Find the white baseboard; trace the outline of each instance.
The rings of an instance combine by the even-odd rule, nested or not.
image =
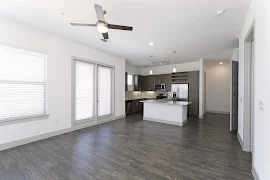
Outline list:
[[[186,119],[185,121],[181,122],[170,121],[157,119],[147,117],[143,117],[143,120],[155,122],[167,124],[173,125],[182,126],[187,123],[188,120]]]
[[[0,151],[7,149],[8,149],[19,146],[30,143],[44,139],[46,139],[55,136],[67,133],[81,129],[89,127],[100,124],[116,120],[121,119],[125,117],[125,115],[120,115],[122,116],[117,116],[107,121],[96,123],[98,124],[90,124],[90,125],[79,128],[68,128],[56,131],[43,134],[27,138],[14,141],[6,143],[0,145]]]
[[[66,128],[68,129],[65,129],[57,131],[47,133],[31,137],[10,142],[2,144],[1,146],[0,144],[0,151],[7,149],[8,149],[19,146],[33,142],[48,138],[59,135],[67,133],[72,131],[72,129],[70,128]]]
[[[203,119],[204,115],[205,114],[201,115],[198,115],[199,120],[200,119]]]
[[[208,113],[219,114],[230,114],[230,112],[218,111],[207,110],[206,112]]]
[[[114,120],[116,120],[121,119],[126,117],[126,115],[121,115],[119,116],[115,116]]]
[[[251,151],[247,149],[244,145],[244,143],[239,134],[237,130],[237,137],[240,143],[242,150],[246,152],[251,152]]]
[[[254,179],[255,180],[260,180],[260,179],[257,172],[255,167],[252,167],[252,172]]]
[[[241,147],[244,152],[244,147],[243,149],[244,145],[243,147],[243,142],[240,136],[238,130],[237,132],[237,137],[241,146]]]

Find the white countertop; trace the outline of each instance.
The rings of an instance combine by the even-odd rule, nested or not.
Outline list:
[[[175,101],[161,100],[143,100],[145,101],[141,101],[139,102],[148,103],[154,103],[168,105],[175,105],[186,106],[191,104],[193,102],[179,101]]]

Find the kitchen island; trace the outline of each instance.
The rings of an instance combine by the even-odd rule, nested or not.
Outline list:
[[[174,125],[183,126],[187,121],[187,106],[191,104],[191,102],[182,101],[178,101],[158,100],[146,100],[140,102],[144,103],[143,113],[143,120],[153,121],[156,122],[170,124]]]

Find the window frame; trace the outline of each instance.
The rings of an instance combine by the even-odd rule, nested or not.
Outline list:
[[[133,75],[132,74],[128,74],[127,80],[127,84],[128,86],[132,86],[133,84]],[[130,80],[132,81],[129,81]]]
[[[48,60],[48,54],[44,52],[34,50],[26,48],[8,44],[2,43],[0,41],[0,46],[4,46],[20,50],[26,51],[30,53],[36,53],[42,55],[44,55],[46,59],[45,60],[44,70],[45,76],[44,82],[23,81],[11,81],[12,83],[19,84],[28,84],[39,85],[43,85],[43,93],[45,101],[43,101],[43,112],[42,114],[38,114],[21,116],[16,116],[9,118],[5,118],[0,120],[0,126],[6,125],[15,124],[32,121],[41,120],[47,119],[49,117],[48,110],[47,106],[48,106],[47,96],[48,94],[47,88],[48,80],[47,82]]]

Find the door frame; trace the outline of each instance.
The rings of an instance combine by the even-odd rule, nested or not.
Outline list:
[[[75,56],[71,56],[71,123],[72,129],[79,129],[83,128],[102,123],[110,121],[114,119],[115,117],[115,66],[87,59]],[[95,65],[94,72],[94,118],[92,119],[87,120],[79,122],[76,122],[75,111],[75,105],[76,107],[75,100],[75,92],[76,94],[75,86],[76,82],[75,81],[75,61],[80,61],[93,64]],[[105,116],[98,119],[103,119],[100,121],[98,121],[97,110],[97,67],[98,65],[107,67],[112,68],[112,85],[111,98],[112,96],[111,104],[112,112],[110,116]]]
[[[255,24],[254,21],[250,28],[244,41],[244,52],[245,50],[244,59],[244,102],[243,107],[244,105],[243,122],[243,150],[249,152],[251,152],[253,148],[254,125],[254,78],[254,68],[255,70],[254,63],[254,56],[252,50],[252,41],[255,41],[254,33],[255,31]]]

